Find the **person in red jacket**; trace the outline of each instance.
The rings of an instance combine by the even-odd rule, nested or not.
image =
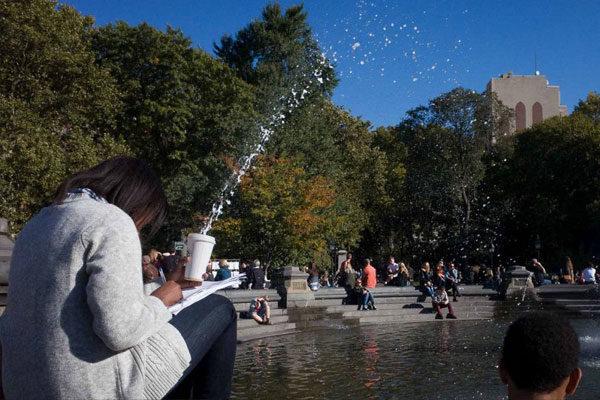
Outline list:
[[[363,281],[365,287],[368,288],[375,288],[376,284],[376,273],[375,268],[371,265],[371,261],[367,258],[365,261],[365,267],[363,268],[362,283]]]

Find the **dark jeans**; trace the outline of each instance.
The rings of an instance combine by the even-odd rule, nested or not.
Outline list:
[[[173,399],[226,399],[230,397],[232,379],[237,343],[237,314],[231,302],[225,297],[214,294],[186,308],[174,317],[170,323],[177,328],[185,340],[191,355],[191,362],[176,386],[167,394],[166,398]]]
[[[460,295],[456,282],[449,279],[447,279],[445,283],[445,286],[447,290],[448,290],[452,289],[454,298],[459,297],[460,297]]]
[[[375,303],[374,298],[372,293],[370,292],[366,292],[368,293],[363,294],[362,303],[363,306],[367,306],[367,305],[370,301],[371,303],[374,307]]]
[[[433,296],[434,292],[434,290],[432,286],[425,285],[421,285],[420,287],[420,291],[426,296],[430,297]]]
[[[346,298],[344,299],[343,300],[342,304],[358,304],[358,300],[355,295],[353,288],[354,287],[348,286],[344,286],[344,288],[346,292]]]

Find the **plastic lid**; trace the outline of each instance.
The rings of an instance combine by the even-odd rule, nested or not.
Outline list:
[[[192,239],[196,241],[202,241],[209,242],[215,244],[216,242],[214,237],[208,235],[197,233],[190,233],[188,236],[188,240]]]

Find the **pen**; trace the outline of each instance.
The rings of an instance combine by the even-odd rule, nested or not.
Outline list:
[[[162,284],[165,284],[166,282],[166,278],[163,271],[162,267],[160,267],[158,268],[160,276],[160,277],[162,281]]]

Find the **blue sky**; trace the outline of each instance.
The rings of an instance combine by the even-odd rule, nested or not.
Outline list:
[[[376,125],[395,125],[404,117],[405,112],[459,85],[479,91],[484,90],[489,79],[512,70],[514,74],[534,74],[536,58],[538,70],[554,85],[561,86],[561,103],[567,105],[570,113],[580,98],[585,98],[590,90],[600,91],[600,0],[542,0],[531,1],[401,0],[392,1],[372,0],[305,0],[304,4],[314,34],[326,54],[336,66],[340,83],[334,94],[333,101]],[[212,54],[212,44],[224,34],[233,34],[257,17],[268,1],[260,0],[66,0],[61,2],[75,6],[81,13],[94,16],[99,26],[122,19],[134,25],[144,21],[162,30],[168,25],[180,28],[197,45]],[[279,2],[285,7],[299,2],[286,0]]]

